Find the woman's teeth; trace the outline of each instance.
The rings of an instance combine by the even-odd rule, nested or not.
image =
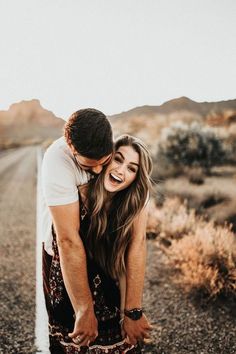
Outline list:
[[[118,184],[123,182],[123,180],[115,175],[111,173],[110,172],[110,177],[112,182],[114,182],[118,183]]]

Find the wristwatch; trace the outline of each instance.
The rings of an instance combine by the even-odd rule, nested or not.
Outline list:
[[[143,312],[142,308],[136,308],[128,310],[124,309],[124,314],[131,319],[137,321],[135,320],[139,320],[142,316]]]

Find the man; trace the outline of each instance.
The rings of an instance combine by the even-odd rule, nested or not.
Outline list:
[[[88,332],[93,336],[97,336],[97,324],[93,309],[93,303],[88,284],[85,253],[82,241],[78,236],[79,222],[78,186],[88,182],[91,174],[96,174],[100,173],[104,165],[110,161],[113,149],[112,130],[109,122],[103,113],[94,109],[84,109],[76,112],[70,117],[65,127],[64,136],[53,143],[46,152],[44,156],[42,168],[42,184],[45,203],[50,208],[50,214],[48,208],[44,208],[44,232],[46,235],[44,246],[46,253],[52,256],[52,235],[51,231],[52,219],[57,234],[60,245],[60,257],[63,276],[75,313],[78,313],[79,322],[78,327],[82,326],[84,332]],[[46,282],[44,280],[44,290],[47,291],[46,286]],[[44,266],[44,274],[46,277],[46,270]]]
[[[82,339],[80,345],[86,345],[94,340],[98,334],[96,318],[94,312],[93,301],[88,282],[85,250],[81,239],[78,234],[80,219],[79,215],[78,186],[87,183],[92,175],[100,173],[105,165],[111,160],[113,151],[112,130],[109,122],[103,113],[94,109],[83,109],[72,114],[65,126],[64,136],[53,143],[45,153],[42,168],[42,179],[45,204],[49,207],[50,215],[47,208],[43,209],[45,213],[44,224],[46,236],[44,247],[44,257],[50,258],[53,254],[52,247],[52,236],[51,229],[52,221],[56,232],[60,258],[60,263],[64,282],[75,313],[75,321],[74,330],[71,336],[74,340],[79,334]],[[146,318],[144,316],[137,329],[137,334],[134,334],[134,327],[126,319],[126,332],[134,343],[141,338],[147,326]],[[130,257],[131,270],[130,283],[128,280],[128,288],[135,292],[136,284],[139,284],[139,278],[137,274],[139,265],[135,263],[132,268],[132,253]],[[49,271],[44,261],[44,288],[45,294],[49,291],[47,280]],[[142,271],[139,276],[142,277]],[[132,302],[134,297],[132,293]]]

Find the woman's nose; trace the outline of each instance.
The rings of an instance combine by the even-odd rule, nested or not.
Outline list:
[[[116,169],[117,173],[122,174],[122,176],[125,172],[125,166],[123,165],[119,165]]]

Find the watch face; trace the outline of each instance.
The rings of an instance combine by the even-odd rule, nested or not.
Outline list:
[[[139,320],[142,316],[142,310],[133,310],[129,311],[125,311],[125,315],[132,319],[133,320]]]
[[[132,318],[135,320],[137,320],[141,318],[142,316],[142,312],[141,311],[139,312],[135,312],[132,314]]]

